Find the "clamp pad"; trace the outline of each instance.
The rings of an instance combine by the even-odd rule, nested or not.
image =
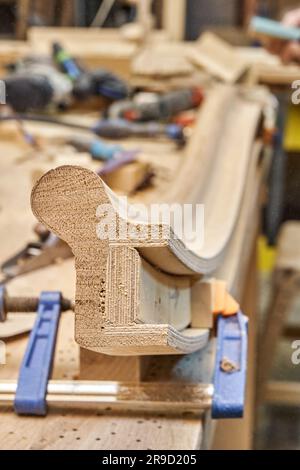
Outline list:
[[[41,294],[35,323],[30,335],[27,347],[20,370],[14,405],[16,413],[30,415],[46,415],[47,411],[46,397],[48,381],[51,374],[58,327],[61,310],[61,292],[42,292]]]

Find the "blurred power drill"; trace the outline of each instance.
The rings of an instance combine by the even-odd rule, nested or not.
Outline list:
[[[129,96],[130,92],[129,88],[125,82],[113,74],[103,69],[100,69],[92,71],[83,70],[77,63],[58,42],[53,44],[53,58],[55,62],[59,67],[61,71],[65,73],[73,83],[73,95],[78,99],[83,100],[93,96],[102,96],[112,101],[125,99]]]
[[[170,92],[162,95],[151,93],[139,93],[132,101],[128,100],[117,103],[111,105],[108,112],[109,118],[116,119],[120,118],[135,122],[157,121],[161,120],[166,121],[170,119],[174,116],[184,111],[196,108],[200,105],[203,99],[203,90],[199,87],[192,87],[194,88],[183,89]]]
[[[15,112],[22,113],[30,111],[44,110],[50,105],[65,108],[71,101],[72,85],[68,79],[54,67],[52,63],[46,60],[39,58],[28,58],[17,64],[12,74],[4,79],[6,92],[6,102]]]

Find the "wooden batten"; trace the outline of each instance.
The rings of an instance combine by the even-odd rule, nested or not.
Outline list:
[[[97,353],[80,347],[80,380],[98,380],[134,382],[141,382],[145,377],[149,363],[149,356],[110,356],[105,354]]]

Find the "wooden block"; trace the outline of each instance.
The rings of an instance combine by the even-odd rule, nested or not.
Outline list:
[[[157,77],[188,76],[192,74],[194,69],[188,58],[189,47],[183,43],[176,43],[168,42],[161,44],[151,44],[141,50],[141,51],[132,62],[132,74],[140,76]]]
[[[213,285],[213,303],[214,312],[219,313],[223,311],[224,309],[226,298],[226,281],[216,280]]]
[[[252,72],[255,77],[257,82],[265,84],[274,85],[286,85],[290,86],[293,81],[299,80],[300,69],[299,65],[294,64],[286,65],[280,63],[276,65],[266,64],[261,63],[254,66]]]
[[[135,192],[136,190],[145,180],[150,171],[151,166],[146,162],[141,162],[137,161],[122,166],[119,168],[107,174],[102,176],[103,181],[113,190],[119,193],[131,194]],[[90,167],[91,157],[87,154],[76,154],[67,157],[71,165],[76,165],[80,164],[83,166]],[[32,186],[42,177],[49,167],[46,161],[42,166],[42,164],[36,165],[31,174]],[[59,158],[56,158],[56,165],[60,164]],[[61,160],[66,161],[63,156]]]
[[[81,61],[85,65],[92,68],[106,68],[112,72],[118,73],[125,78],[130,77],[130,70],[131,62],[138,50],[137,45],[130,41],[126,41],[119,33],[116,29],[82,28],[66,27],[62,28],[56,27],[31,27],[28,32],[28,38],[31,50],[34,54],[41,54],[45,55],[50,53],[53,42],[60,42],[70,55]]]
[[[133,356],[129,357],[119,356],[110,356],[98,353],[82,348],[80,348],[80,380],[106,380],[111,381],[138,382],[144,379],[148,364],[148,357]]]
[[[215,314],[232,315],[239,311],[239,305],[227,291],[227,283],[221,280],[211,279],[207,281],[198,282],[192,289],[192,327],[205,327],[212,328],[214,316]]]
[[[209,32],[205,32],[201,37],[189,54],[190,59],[194,64],[203,68],[216,77],[228,83],[235,83],[247,69],[248,65],[245,61],[239,59],[235,48],[215,35]]]
[[[173,325],[177,329],[181,331],[188,327],[191,322],[191,301],[191,280],[187,277],[174,276],[172,277],[161,272],[153,268],[150,264],[143,260],[141,260],[140,299],[140,309],[137,316],[139,322],[147,324],[155,323],[159,324],[164,323]]]
[[[213,281],[211,280],[209,281],[199,281],[195,283],[192,287],[192,327],[197,328],[212,328],[213,324]]]
[[[150,169],[150,164],[143,162],[132,162],[102,177],[107,185],[113,189],[113,190],[128,193],[128,194],[133,192],[142,184],[146,177]]]

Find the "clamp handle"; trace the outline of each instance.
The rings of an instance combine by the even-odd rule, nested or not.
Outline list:
[[[57,333],[61,310],[61,292],[42,292],[40,298],[35,324],[31,332],[20,370],[14,404],[14,408],[17,414],[36,415],[46,415],[47,411],[46,397],[48,381],[52,371],[53,360],[55,349]]]
[[[236,315],[225,317],[218,315],[217,328],[218,332],[217,339],[216,364],[214,379],[214,393],[212,407],[212,418],[216,419],[235,418],[239,418],[243,417],[245,398],[245,393],[247,369],[248,322],[248,318],[239,311]]]

